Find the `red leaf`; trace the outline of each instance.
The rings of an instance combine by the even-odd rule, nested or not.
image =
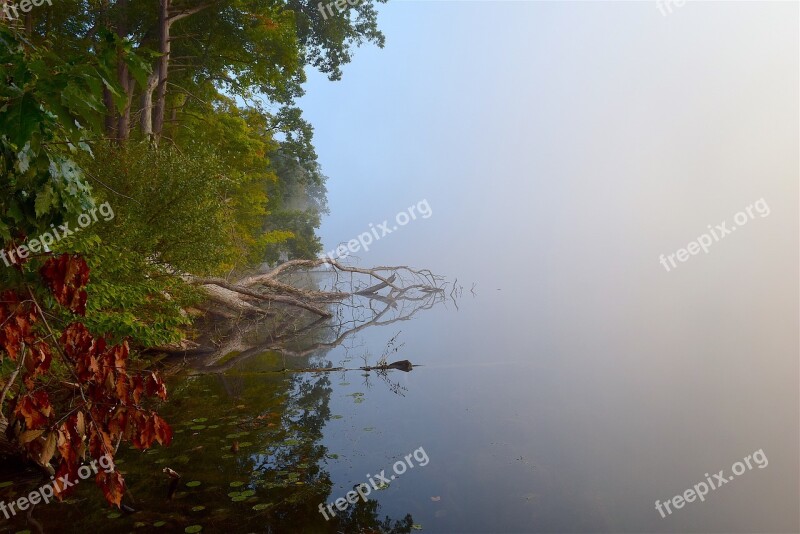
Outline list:
[[[156,395],[164,401],[167,397],[167,392],[166,387],[161,378],[156,373],[151,373],[145,377],[145,388],[148,396],[152,396]]]
[[[89,280],[89,268],[82,256],[63,254],[62,255],[48,259],[40,270],[40,274],[58,302],[78,315],[84,316],[87,295],[84,289]]]
[[[44,391],[40,390],[34,393],[25,395],[17,400],[13,413],[19,419],[25,421],[26,429],[30,430],[43,428],[47,425],[48,421],[51,416],[53,411],[47,395]]]
[[[123,476],[116,470],[108,474],[107,472],[101,471],[97,474],[96,481],[97,485],[101,487],[108,502],[119,507],[125,490],[125,485]]]
[[[130,400],[130,384],[129,379],[127,375],[123,374],[117,377],[116,386],[116,394],[119,400],[123,405],[127,405]]]
[[[81,356],[91,352],[94,340],[92,336],[83,324],[79,323],[71,323],[64,331],[59,341],[63,346],[65,352],[70,359],[75,360]]]
[[[173,435],[173,431],[166,421],[155,413],[152,413],[152,418],[154,422],[155,436],[157,441],[164,446],[169,446],[171,443]]]
[[[4,350],[12,360],[16,360],[23,342],[30,346],[35,342],[32,333],[32,326],[37,320],[37,316],[33,311],[31,302],[26,299],[21,299],[14,291],[5,291],[0,297],[0,349]]]
[[[108,423],[108,429],[113,439],[115,439],[122,435],[124,436],[128,429],[129,418],[127,408],[121,406],[115,413]]]
[[[92,457],[97,458],[111,453],[114,449],[109,435],[101,429],[99,429],[95,423],[90,426],[90,431],[89,450]]]
[[[134,418],[135,426],[132,438],[132,443],[138,450],[144,450],[151,447],[156,438],[155,431],[155,422],[152,417],[148,417],[145,413],[140,411],[136,413]]]
[[[56,473],[52,485],[56,496],[60,501],[65,496],[71,493],[75,488],[75,483],[77,482],[78,478],[77,472],[78,468],[77,464],[71,466],[62,460]],[[68,482],[72,483],[72,486],[66,485],[61,479],[66,476]]]
[[[136,405],[139,405],[144,392],[144,379],[139,375],[135,375],[137,376],[132,377],[133,396],[133,400]]]
[[[25,366],[28,374],[25,378],[26,384],[31,383],[33,378],[44,373],[49,370],[52,359],[49,345],[42,342],[36,342],[29,350],[25,359]],[[27,389],[34,389],[32,385]]]

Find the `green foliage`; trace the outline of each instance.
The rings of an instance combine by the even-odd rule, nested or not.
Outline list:
[[[105,187],[97,193],[113,207],[114,218],[110,221],[95,225],[94,229],[105,243],[110,243],[146,259],[150,263],[178,273],[186,272],[199,275],[218,274],[237,262],[238,252],[229,243],[237,237],[234,216],[229,207],[233,201],[231,194],[238,184],[226,171],[215,154],[201,145],[195,146],[189,155],[168,146],[156,148],[144,143],[130,143],[122,147],[106,145],[96,147],[94,159],[85,161],[87,172]]]
[[[28,235],[61,221],[65,214],[76,214],[92,206],[91,189],[71,156],[80,149],[88,151],[88,146],[80,140],[90,134],[98,113],[103,109],[99,99],[103,77],[96,68],[86,63],[73,64],[65,62],[46,50],[29,46],[25,40],[8,27],[0,26],[0,139],[0,171],[3,193],[0,197],[0,237],[6,242]]]
[[[385,43],[385,37],[378,29],[376,3],[386,3],[387,0],[362,0],[355,6],[348,5],[344,10],[333,9],[333,15],[323,16],[318,7],[318,2],[309,2],[305,0],[285,0],[285,5],[297,14],[298,35],[306,54],[305,61],[327,74],[331,80],[339,80],[342,76],[341,66],[350,62],[352,55],[352,48],[369,41],[382,48]]]
[[[376,0],[365,0],[333,16],[324,18],[315,4],[300,0],[226,0],[219,2],[169,1],[169,24],[159,27],[159,1],[113,0],[105,2],[66,2],[53,9],[36,10],[23,25],[0,25],[0,239],[8,249],[64,223],[73,224],[78,216],[108,203],[115,215],[51,246],[54,252],[82,252],[92,269],[86,323],[94,332],[129,338],[142,345],[156,345],[179,339],[190,322],[183,311],[200,297],[181,275],[217,275],[282,259],[315,257],[322,248],[315,232],[327,210],[325,183],[312,142],[313,130],[293,101],[303,94],[304,66],[311,65],[337,80],[354,47],[369,41],[383,47],[384,38],[377,28]],[[0,286],[11,287],[34,283],[38,257],[21,269],[0,268]],[[146,112],[163,120],[163,129],[138,124]],[[172,50],[168,56],[159,53],[168,43]],[[153,110],[142,107],[147,98],[154,104]],[[161,66],[161,82],[152,84]]]
[[[104,245],[98,238],[86,248],[85,256],[92,272],[92,281],[87,289],[88,295],[87,313],[84,322],[90,330],[107,335],[116,341],[127,338],[144,347],[151,347],[181,341],[192,320],[184,311],[185,307],[197,304],[203,298],[201,293],[175,276],[171,276],[139,255],[110,245]]]
[[[174,31],[199,36],[194,39],[175,40],[172,53],[185,59],[188,69],[176,74],[173,81],[193,95],[197,87],[209,82],[224,88],[224,93],[250,99],[257,94],[275,102],[287,103],[302,93],[301,84],[304,80],[302,48],[297,35],[296,12],[285,9],[281,2],[258,0],[232,0],[217,4],[182,21]]]
[[[273,264],[282,259],[312,259],[318,256],[322,249],[322,244],[315,232],[320,224],[320,215],[312,210],[282,210],[272,215],[269,220],[269,225],[285,229],[284,232],[289,232],[291,237],[269,248],[266,254],[266,261]]]
[[[290,138],[276,151],[271,154],[271,165],[280,179],[268,185],[268,194],[274,207],[264,226],[265,231],[280,229],[291,231],[294,236],[285,242],[277,244],[267,251],[266,258],[268,262],[273,263],[283,258],[290,259],[311,259],[317,257],[322,250],[322,245],[315,231],[320,226],[322,214],[328,213],[325,183],[326,179],[315,160],[309,161],[293,154],[292,150],[303,145]]]
[[[268,246],[279,241],[280,235],[263,235],[264,220],[269,216],[267,190],[268,184],[274,183],[279,178],[270,168],[267,154],[278,146],[273,140],[267,128],[267,119],[264,114],[254,109],[242,110],[229,99],[221,97],[213,98],[213,93],[209,95],[210,105],[193,104],[199,113],[195,116],[190,116],[176,138],[178,143],[192,153],[213,151],[226,178],[224,193],[227,199],[225,207],[230,218],[231,228],[227,235],[227,244],[239,262],[226,262],[225,269],[259,263],[263,260]]]
[[[239,109],[227,98],[218,98],[213,105],[197,106],[198,115],[188,118],[177,141],[194,152],[195,139],[214,140],[213,150],[219,157],[232,186],[229,210],[234,214],[236,245],[245,264],[252,265],[265,261],[273,263],[282,258],[314,258],[322,248],[315,231],[320,226],[320,214],[327,213],[325,181],[326,177],[322,175],[311,140],[314,129],[303,119],[299,109],[283,107],[273,116],[257,108]]]

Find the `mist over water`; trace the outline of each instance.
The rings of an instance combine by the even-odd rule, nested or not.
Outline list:
[[[346,441],[339,453],[358,456],[360,465],[385,465],[386,458],[423,445],[432,459],[426,468],[406,475],[383,506],[397,515],[411,510],[416,521],[432,532],[659,531],[705,532],[798,531],[798,270],[798,6],[790,3],[688,3],[663,17],[655,2],[547,3],[391,3],[385,8],[388,48],[358,57],[339,85],[312,84],[304,105],[315,126],[325,173],[339,178],[329,181],[331,213],[323,228],[327,250],[426,198],[434,215],[412,222],[358,255],[361,265],[407,264],[431,269],[464,286],[463,297],[401,325],[364,331],[361,343],[375,351],[400,329],[406,358],[425,365],[403,378],[410,392],[402,399],[376,387],[355,413],[353,429],[375,424],[381,432],[347,439],[334,426],[325,439]],[[662,519],[653,503],[668,500],[761,449],[770,464],[752,469]],[[737,229],[667,272],[658,260],[683,248],[724,221]],[[733,217],[761,200],[769,207],[739,226]]]

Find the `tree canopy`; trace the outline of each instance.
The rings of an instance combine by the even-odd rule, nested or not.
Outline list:
[[[303,2],[272,0],[67,0],[40,5],[14,16],[0,10],[0,240],[0,378],[0,454],[10,448],[56,474],[74,476],[82,459],[112,457],[122,440],[140,449],[172,441],[172,429],[152,408],[167,397],[165,384],[135,349],[166,345],[191,337],[192,307],[204,297],[191,279],[227,276],[281,260],[301,261],[316,256],[322,250],[315,232],[326,209],[325,182],[313,145],[313,129],[294,102],[302,93],[306,67],[315,68],[338,80],[355,47],[368,42],[383,47],[373,0],[328,18]],[[99,472],[96,479],[108,501],[119,506],[125,489],[122,475]],[[56,484],[59,497],[68,489]]]

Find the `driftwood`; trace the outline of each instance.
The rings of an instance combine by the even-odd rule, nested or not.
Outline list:
[[[319,368],[287,369],[283,369],[277,372],[315,373],[359,370],[364,371],[378,371],[399,370],[405,372],[410,372],[414,366],[409,360],[403,360],[387,364],[354,368],[337,367]]]
[[[445,292],[410,292],[384,297],[373,295],[355,295],[340,302],[337,314],[333,318],[317,317],[307,321],[301,316],[288,317],[282,320],[271,318],[266,321],[258,318],[243,319],[233,323],[229,321],[214,321],[211,317],[206,318],[202,330],[211,337],[207,342],[215,346],[210,350],[198,350],[185,352],[192,358],[181,360],[197,373],[223,373],[249,358],[274,350],[282,354],[285,359],[302,359],[316,352],[337,347],[363,330],[375,326],[387,326],[412,319],[419,312],[430,309],[446,300]],[[325,340],[298,344],[297,340],[315,331],[313,338]]]
[[[256,274],[234,281],[218,278],[197,277],[189,275],[183,276],[187,281],[204,289],[215,306],[208,309],[224,317],[265,316],[275,315],[275,306],[304,310],[320,317],[330,318],[333,314],[324,306],[339,302],[354,295],[365,296],[390,301],[415,290],[421,293],[443,292],[443,280],[427,270],[415,270],[405,266],[390,267],[360,268],[343,264],[331,258],[320,258],[312,260],[294,260],[283,263],[268,272]],[[333,291],[323,291],[299,288],[280,280],[279,276],[285,276],[300,269],[307,270],[321,266],[328,266],[332,275],[336,278]],[[352,275],[362,275],[377,280],[377,284],[362,289],[350,287],[343,288],[338,276],[345,273]],[[378,295],[377,292],[389,287],[389,295]]]
[[[198,357],[189,365],[203,372],[219,372],[250,356],[266,350],[277,349],[289,354],[286,344],[298,335],[315,328],[332,328],[336,341],[325,345],[334,346],[345,337],[371,324],[386,324],[379,319],[385,314],[392,317],[389,322],[408,319],[419,309],[425,309],[444,299],[446,282],[428,270],[416,270],[406,266],[359,268],[326,257],[310,260],[293,260],[285,262],[268,271],[228,279],[182,275],[186,281],[203,289],[208,296],[200,326],[201,338],[168,346],[156,347],[154,351]],[[337,323],[348,308],[361,314],[365,324],[359,326],[360,320]],[[225,357],[232,353],[238,353],[232,360]]]
[[[389,284],[394,282],[396,278],[396,274],[392,274],[392,275],[388,280],[388,282],[381,282],[373,286],[367,288],[363,290],[355,292],[355,294],[362,295],[371,295],[382,289],[383,289],[389,286]]]

